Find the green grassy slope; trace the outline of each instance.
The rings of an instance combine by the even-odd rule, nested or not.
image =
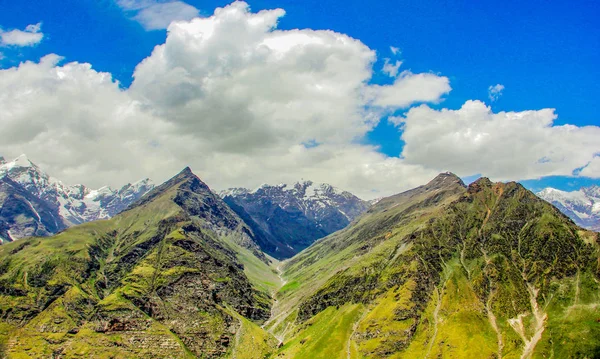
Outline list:
[[[484,178],[466,187],[452,174],[442,174],[425,186],[384,199],[348,227],[319,241],[283,264],[258,252],[249,229],[196,178],[184,171],[128,210],[110,220],[79,225],[51,238],[32,238],[0,246],[0,355],[15,358],[396,358],[600,358],[600,262],[598,234],[582,230],[560,212],[516,183],[492,183]]]
[[[310,357],[318,354],[319,350],[301,342],[311,330],[334,320],[336,335],[351,333],[346,346],[328,349],[330,357],[371,358],[474,358],[570,358],[597,357],[600,353],[600,276],[597,234],[581,230],[557,210],[516,183],[492,183],[484,177],[467,188],[450,175],[442,175],[426,186],[384,200],[351,226],[320,241],[288,262],[284,268],[284,277],[289,282],[278,292],[277,317],[270,322],[268,328],[285,343],[278,354],[285,357]],[[344,310],[357,305],[365,309],[345,322]]]
[[[277,284],[278,277],[263,254],[255,255],[256,248],[248,240],[248,235],[234,217],[228,218],[226,210],[191,172],[185,171],[153,192],[136,206],[110,220],[89,223],[69,229],[51,238],[32,238],[0,246],[0,356],[13,358],[76,357],[111,358],[214,358],[232,355],[258,335],[262,336],[259,351],[271,351],[278,342],[253,322],[260,323],[269,317],[271,301],[269,294]],[[263,273],[270,273],[271,277],[263,278]]]

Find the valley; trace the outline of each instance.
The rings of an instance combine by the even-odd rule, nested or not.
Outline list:
[[[444,172],[425,185],[378,201],[346,227],[323,238],[291,258],[280,261],[263,252],[254,230],[188,168],[112,218],[73,227],[53,237],[24,239],[0,246],[0,344],[5,357],[232,358],[489,358],[594,357],[600,349],[599,235],[576,226],[555,208],[516,183],[493,183],[484,177],[467,186],[453,174]]]

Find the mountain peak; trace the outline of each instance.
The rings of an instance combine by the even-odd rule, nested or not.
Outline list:
[[[185,167],[183,170],[162,184],[153,188],[143,197],[129,205],[128,209],[130,209],[150,202],[173,188],[178,188],[187,183],[197,186],[203,187],[206,190],[210,191],[207,185],[196,176],[189,167]]]
[[[188,166],[186,166],[179,174],[193,175],[193,173],[190,167]]]
[[[537,196],[552,204],[573,220],[580,226],[595,231],[600,230],[600,188],[597,186],[591,186],[589,187],[582,187],[578,190],[566,191],[550,187],[548,187],[536,193]]]
[[[16,158],[12,161],[8,162],[6,162],[3,157],[0,163],[1,166],[4,171],[9,171],[14,168],[37,168],[37,166],[31,162],[25,154],[22,154]]]
[[[463,187],[466,187],[462,180],[458,176],[451,172],[443,172],[439,174],[432,180],[427,184],[427,187],[445,187],[454,184],[458,184]]]
[[[186,167],[176,175],[159,187],[161,187],[167,185],[169,187],[175,184],[177,184],[185,180],[199,180],[199,179],[192,171],[190,167]]]
[[[257,189],[252,191],[242,188],[232,188],[220,192],[220,196],[240,217],[246,221],[257,236],[258,243],[265,252],[277,258],[282,259],[290,257],[312,244],[316,240],[343,228],[368,209],[370,204],[351,194],[324,183],[318,183],[307,180],[302,180],[292,184],[262,185]]]

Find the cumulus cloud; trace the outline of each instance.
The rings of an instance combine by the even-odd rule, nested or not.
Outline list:
[[[41,31],[41,23],[28,25],[24,30],[15,29],[8,31],[0,29],[0,46],[15,46],[19,47],[32,46],[39,44],[43,40],[44,35]]]
[[[0,71],[0,130],[3,134],[2,151],[6,157],[15,156],[19,153],[27,153],[32,160],[47,169],[49,173],[70,183],[88,183],[99,186],[102,182],[115,185],[128,182],[147,171],[156,173],[155,168],[162,162],[172,171],[181,166],[181,162],[172,167],[168,167],[170,161],[166,155],[157,151],[150,145],[150,141],[161,142],[160,132],[167,132],[169,127],[160,120],[143,113],[108,73],[95,72],[89,64],[69,63],[62,66],[58,65],[62,57],[52,54],[41,59],[39,63],[26,62],[16,67]]]
[[[402,138],[406,143],[401,156],[409,163],[423,165],[427,167],[452,170],[463,176],[480,173],[498,180],[514,180],[534,178],[551,175],[571,176],[575,169],[586,166],[600,149],[600,127],[593,126],[581,127],[570,125],[557,126],[552,124],[557,117],[553,109],[545,109],[534,111],[492,113],[490,108],[480,101],[467,101],[459,110],[435,110],[425,105],[410,109],[401,123],[403,130]]]
[[[368,91],[372,100],[372,104],[376,106],[394,108],[405,108],[417,102],[438,102],[441,96],[450,92],[451,88],[447,77],[437,75],[429,73],[423,73],[415,74],[409,71],[404,71],[398,76],[393,84],[383,86],[377,85],[369,86]]]
[[[1,146],[7,157],[25,152],[56,176],[70,183],[81,182],[95,186],[106,184],[118,185],[147,175],[160,182],[188,164],[210,184],[218,188],[239,185],[252,187],[263,182],[293,181],[303,178],[330,182],[366,196],[394,193],[432,177],[436,172],[381,155],[374,146],[362,145],[357,141],[376,125],[382,113],[426,100],[439,101],[432,91],[407,91],[408,81],[424,88],[439,76],[428,74],[405,74],[392,85],[372,86],[368,84],[376,61],[376,53],[358,40],[333,31],[297,30],[276,30],[278,19],[286,13],[281,9],[251,13],[246,3],[237,2],[215,11],[215,16],[171,23],[165,43],[137,66],[131,88],[123,90],[110,74],[97,72],[89,64],[71,63],[59,65],[60,57],[51,54],[38,63],[28,62],[0,72],[0,117],[7,120],[0,123],[0,130],[11,138]],[[391,179],[394,174],[407,177],[409,173],[419,174],[410,180]]]
[[[504,85],[500,84],[495,84],[497,85],[489,86],[488,91],[488,95],[489,99],[493,102],[497,101],[502,94],[504,89],[505,89]]]
[[[384,64],[382,71],[386,74],[391,77],[396,77],[398,73],[398,71],[402,63],[402,62],[397,60],[392,64],[389,58],[386,58]]]
[[[137,21],[147,30],[153,30],[166,29],[172,21],[190,20],[199,15],[199,10],[193,6],[181,1],[136,0],[118,0],[117,3],[125,12],[131,14],[133,20]]]
[[[600,152],[597,152],[593,158],[584,168],[583,167],[579,173],[580,176],[588,177],[593,178],[600,178]]]
[[[400,48],[392,46],[390,46],[390,51],[395,55],[401,54],[399,53],[401,52]]]
[[[355,38],[328,30],[318,31],[309,29],[277,30],[278,21],[286,12],[280,8],[252,13],[246,3],[237,2],[215,11],[214,16],[170,23],[166,40],[135,68],[133,85],[123,90],[110,74],[95,71],[90,64],[62,63],[58,55],[49,55],[36,62],[27,62],[0,72],[0,131],[3,135],[0,153],[8,158],[24,153],[56,177],[66,182],[116,186],[148,176],[160,183],[188,165],[215,190],[235,186],[254,187],[262,183],[292,182],[301,178],[330,183],[367,198],[392,194],[426,182],[444,169],[463,175],[481,173],[500,179],[522,179],[554,174],[564,174],[587,165],[591,172],[593,155],[598,152],[598,127],[553,126],[554,110],[494,113],[480,101],[469,101],[460,110],[435,110],[425,105],[408,109],[423,102],[436,103],[452,89],[447,77],[431,73],[401,72],[390,85],[370,85],[377,53]],[[374,128],[382,117],[394,115],[404,132],[402,138],[406,144],[401,157],[386,157],[374,146],[363,144],[365,135]],[[403,117],[396,112],[407,111]]]
[[[447,78],[431,74],[405,74],[392,85],[370,87],[367,83],[372,75],[375,53],[361,42],[346,35],[329,31],[299,30],[276,31],[278,19],[286,13],[281,9],[251,13],[246,3],[236,2],[229,6],[218,10],[213,17],[175,23],[170,26],[166,43],[156,48],[153,53],[136,68],[131,93],[153,109],[157,115],[168,119],[187,133],[194,133],[215,148],[223,151],[247,153],[261,148],[274,148],[313,141],[317,143],[345,143],[361,136],[375,125],[378,119],[373,112],[364,109],[370,103],[382,107],[405,107],[416,102],[438,100],[440,95],[449,91]]]

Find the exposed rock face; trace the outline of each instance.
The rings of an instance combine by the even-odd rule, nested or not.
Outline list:
[[[584,187],[577,191],[567,192],[552,188],[547,188],[537,193],[539,197],[551,203],[561,210],[566,215],[575,221],[575,223],[580,226],[600,233],[600,186],[591,186],[589,187]]]
[[[206,358],[220,358],[230,353],[242,321],[238,317],[261,322],[269,317],[269,297],[253,288],[234,252],[222,238],[226,236],[236,242],[258,250],[251,242],[252,233],[235,214],[187,168],[167,183],[156,188],[130,208],[107,221],[92,222],[70,228],[53,237],[24,239],[0,247],[0,345],[3,351],[0,356],[61,357],[119,357],[186,358],[190,356]]]
[[[7,218],[8,214],[4,215],[8,223],[12,223],[18,227],[12,228],[12,236],[3,236],[5,241],[12,241],[30,235],[50,235],[73,225],[95,220],[109,218],[120,212],[153,188],[154,184],[148,179],[126,185],[119,190],[114,190],[108,187],[103,187],[97,190],[93,190],[83,185],[68,186],[48,175],[23,155],[10,162],[0,161],[0,178],[9,179],[14,183],[18,184],[22,190],[28,193],[29,202],[41,204],[48,211],[38,211],[38,215],[32,217],[27,213],[17,212],[15,208],[23,208],[27,211],[27,206],[14,207],[11,211],[12,218]],[[31,219],[26,221],[16,218],[22,215]],[[6,231],[11,230],[8,226]],[[48,222],[53,224],[48,226]]]
[[[224,200],[253,230],[263,251],[277,258],[288,258],[299,252],[313,243],[318,239],[345,227],[357,217],[370,207],[369,203],[360,199],[348,192],[340,190],[328,184],[317,184],[310,181],[296,183],[291,186],[283,184],[275,186],[264,185],[254,191],[241,188],[230,189],[219,194]]]
[[[45,236],[55,233],[64,228],[61,218],[56,209],[51,207],[45,202],[34,196],[27,191],[19,184],[6,177],[0,179],[0,240],[3,242],[11,241],[15,239],[30,236]]]

